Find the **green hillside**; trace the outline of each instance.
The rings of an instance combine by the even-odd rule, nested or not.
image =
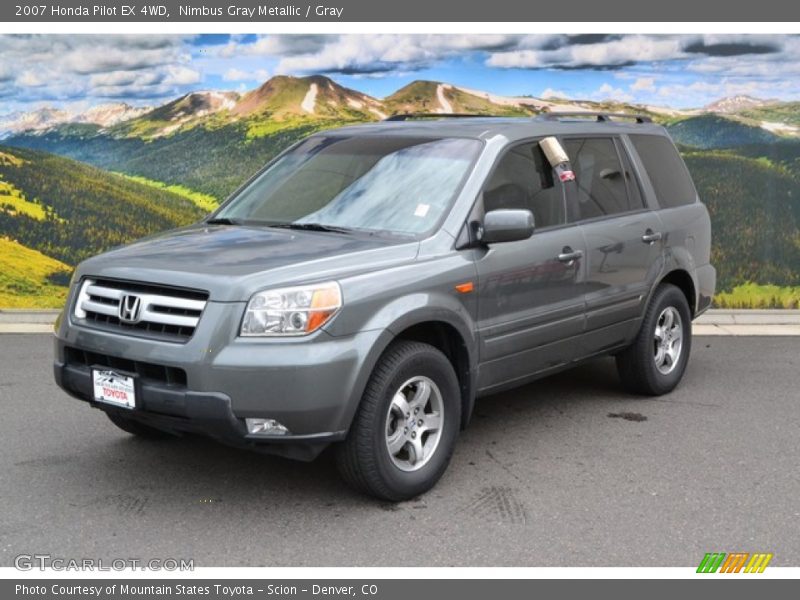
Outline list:
[[[739,114],[744,117],[762,121],[783,123],[789,125],[800,126],[800,102],[785,102],[772,104],[743,111]]]
[[[779,141],[780,137],[754,124],[749,124],[736,120],[715,115],[708,114],[699,116],[686,118],[668,123],[666,127],[676,143],[703,149],[727,148],[753,144],[773,143]]]
[[[6,144],[50,152],[93,165],[102,169],[143,177],[170,185],[181,185],[221,201],[245,180],[286,147],[320,129],[340,126],[347,123],[334,118],[289,124],[271,133],[257,136],[248,136],[248,122],[237,122],[211,129],[199,126],[179,131],[171,135],[147,140],[134,137],[115,137],[106,133],[87,137],[76,137],[56,131],[38,135],[22,135],[7,139]]]
[[[66,158],[31,150],[0,146],[0,182],[15,189],[26,203],[40,207],[43,214],[22,210],[0,199],[0,235],[69,265],[76,263],[103,250],[155,232],[183,225],[200,219],[205,212],[188,199],[168,191],[133,181]]]
[[[189,200],[204,212],[211,212],[220,206],[218,200],[212,196],[191,190],[181,185],[169,185],[162,182],[152,180],[139,176],[128,175],[121,173],[115,173],[118,175],[141,184],[170,192]]]
[[[753,158],[768,162],[792,174],[799,183],[800,181],[800,139],[796,138],[783,138],[776,142],[768,144],[753,144],[734,149],[736,153],[749,158]]]
[[[313,122],[285,128],[268,135],[248,138],[248,124],[235,123],[212,129],[197,127],[180,131],[170,136],[157,138],[147,141],[137,138],[118,138],[108,135],[99,135],[88,138],[76,138],[55,132],[42,135],[17,136],[6,141],[12,144],[56,153],[105,169],[143,177],[171,185],[180,185],[214,197],[221,201],[245,180],[286,147],[321,128],[321,123]],[[325,123],[328,127],[341,126],[342,122],[331,120]]]
[[[68,274],[71,268],[64,264],[7,238],[0,237],[0,308],[53,308],[63,306],[66,296]]]
[[[800,286],[800,199],[798,180],[785,169],[764,159],[747,158],[731,152],[715,151],[688,151],[684,156],[702,199],[708,207],[711,216],[713,236],[712,261],[718,272],[718,290],[723,291],[748,282],[794,286]]]

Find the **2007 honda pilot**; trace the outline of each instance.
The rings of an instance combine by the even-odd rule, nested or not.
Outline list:
[[[390,500],[408,499],[431,488],[447,468],[460,429],[467,425],[476,398],[522,384],[596,356],[614,354],[623,386],[636,394],[665,394],[679,383],[690,355],[692,320],[710,306],[716,275],[710,263],[710,221],[686,168],[665,130],[644,118],[595,113],[590,115],[554,114],[533,118],[402,118],[318,133],[295,145],[266,166],[205,221],[140,241],[85,261],[76,270],[64,314],[57,325],[55,379],[66,392],[102,410],[121,429],[143,437],[198,432],[232,445],[309,460],[333,443],[344,479],[367,493]]]

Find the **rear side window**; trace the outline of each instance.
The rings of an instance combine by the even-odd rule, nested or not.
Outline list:
[[[671,141],[662,136],[646,135],[629,135],[631,140],[646,170],[653,187],[660,206],[664,209],[693,203],[696,199],[696,191],[689,175],[688,170]]]
[[[623,168],[615,141],[611,138],[578,138],[565,140],[564,145],[576,178],[576,195],[577,205],[571,216],[572,220],[585,220],[643,209],[642,200],[635,177],[627,163]]]
[[[553,175],[553,170],[547,161],[538,143],[525,143],[514,147],[501,158],[483,193],[484,211],[499,209],[527,209],[533,213],[535,225],[538,229],[562,225],[565,221],[565,211],[563,186]]]

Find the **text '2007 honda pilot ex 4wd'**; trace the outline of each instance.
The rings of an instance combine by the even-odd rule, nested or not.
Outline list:
[[[475,398],[514,387],[596,356],[614,354],[623,386],[636,394],[665,394],[681,381],[691,350],[691,320],[710,306],[716,272],[710,264],[710,221],[682,160],[664,129],[645,118],[593,114],[583,116],[550,114],[532,119],[411,115],[311,135],[276,158],[203,222],[143,240],[82,262],[75,273],[66,308],[57,326],[55,378],[63,390],[101,410],[121,429],[144,437],[197,432],[236,446],[308,460],[333,443],[343,478],[362,491],[389,500],[408,499],[431,488],[447,468],[459,431],[468,424]]]

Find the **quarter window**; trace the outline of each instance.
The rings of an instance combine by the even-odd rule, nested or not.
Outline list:
[[[553,175],[553,171],[538,144],[529,142],[514,147],[501,158],[483,193],[484,211],[499,209],[527,209],[533,213],[536,228],[540,229],[560,225],[565,222],[565,207],[563,186]]]
[[[631,135],[630,137],[635,149],[646,169],[660,206],[664,208],[668,208],[693,203],[696,198],[696,192],[686,167],[675,147],[670,140],[663,136],[645,135]]]
[[[565,139],[564,145],[576,178],[576,187],[575,207],[570,216],[571,220],[583,220],[607,216],[642,209],[643,204],[637,181],[627,160],[623,168],[615,141],[610,138]]]

